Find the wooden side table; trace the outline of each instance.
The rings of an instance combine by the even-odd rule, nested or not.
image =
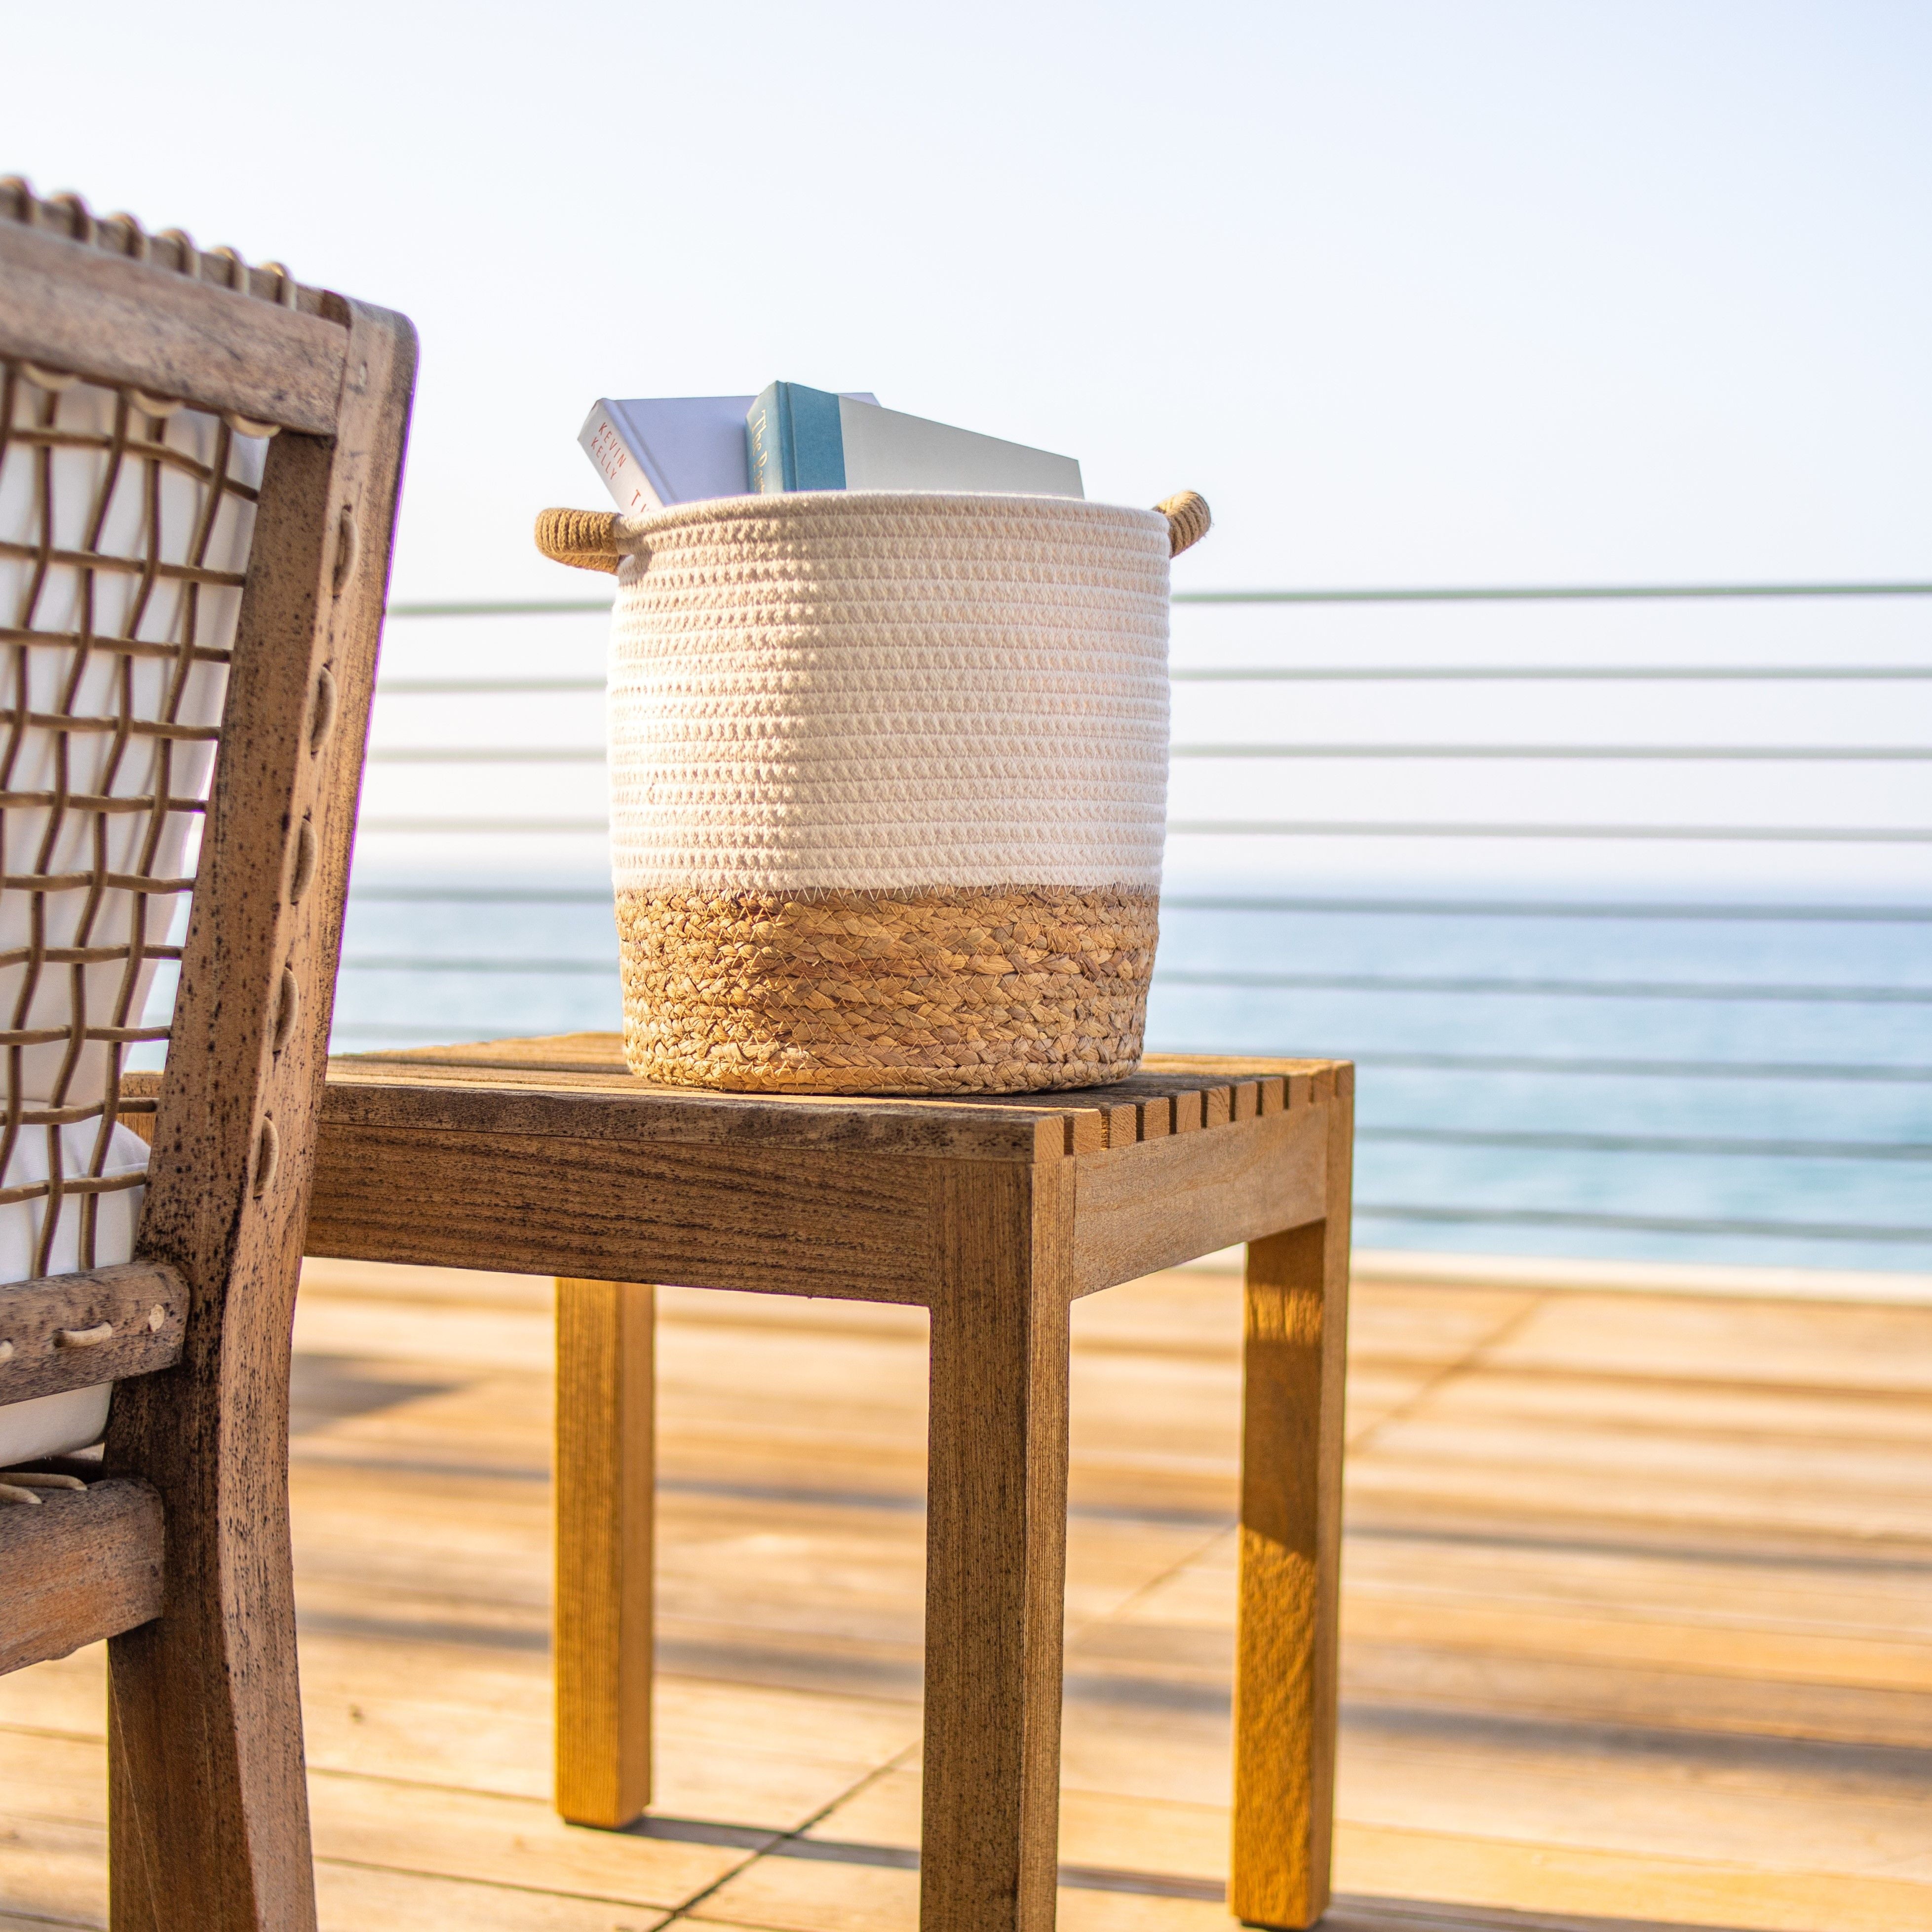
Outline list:
[[[556,1643],[558,1809],[585,1824],[628,1823],[649,1800],[652,1462],[651,1282],[911,1303],[929,1310],[932,1348],[921,1926],[932,1932],[1046,1932],[1054,1912],[1068,1440],[1069,1311],[1072,1300],[1240,1241],[1248,1244],[1232,1910],[1270,1927],[1307,1927],[1327,1904],[1336,1716],[1337,1577],[1353,1070],[1340,1062],[1157,1058],[1120,1086],[1058,1095],[947,1100],[746,1096],[646,1088],[625,1072],[616,1036],[580,1035],[340,1058],[331,1061],[307,1252],[320,1256],[559,1276]]]

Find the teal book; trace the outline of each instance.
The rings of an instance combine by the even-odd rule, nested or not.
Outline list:
[[[758,494],[832,490],[974,492],[1083,497],[1080,466],[1076,460],[883,408],[868,397],[834,394],[796,382],[773,382],[754,400],[745,419],[749,488]]]
[[[753,493],[769,494],[816,490],[843,490],[846,486],[839,396],[788,382],[772,383],[754,399],[746,417],[750,484]]]

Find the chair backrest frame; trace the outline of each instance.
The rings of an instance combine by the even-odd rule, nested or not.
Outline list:
[[[415,334],[405,319],[195,248],[184,237],[145,237],[134,223],[98,224],[74,197],[41,202],[18,184],[0,184],[0,356],[275,426],[259,492],[133,1263],[16,1285],[0,1295],[56,1324],[154,1300],[168,1318],[116,1327],[119,1354],[92,1350],[65,1377],[117,1376],[105,1467],[158,1490],[167,1530],[160,1617],[116,1638],[111,1650],[110,1769],[116,1923],[308,1926],[314,1922],[287,1532],[286,1448],[290,1324],[307,1216],[350,860],[416,362]]]

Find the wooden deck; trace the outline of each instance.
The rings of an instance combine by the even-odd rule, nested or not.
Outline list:
[[[1337,1932],[1670,1925],[1898,1932],[1932,1919],[1932,1310],[1468,1287],[1358,1286],[1352,1368]],[[563,1826],[549,1810],[550,1287],[542,1280],[311,1262],[299,1307],[293,1496],[319,1883],[326,1928],[641,1932],[671,1922],[806,1932],[910,1932],[916,1905],[925,1318],[917,1310],[678,1291],[661,1298],[658,1798],[647,1828],[610,1834]],[[1230,1276],[1161,1275],[1078,1306],[1060,1908],[1066,1932],[1219,1932],[1226,1853],[1238,1304]],[[95,1651],[0,1681],[0,1932],[104,1922],[102,1657]]]

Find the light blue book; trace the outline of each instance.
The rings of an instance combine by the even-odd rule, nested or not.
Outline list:
[[[751,490],[760,494],[815,490],[930,490],[1084,496],[1077,460],[881,408],[871,397],[836,394],[782,381],[770,386],[752,402],[745,418],[743,434]]]

